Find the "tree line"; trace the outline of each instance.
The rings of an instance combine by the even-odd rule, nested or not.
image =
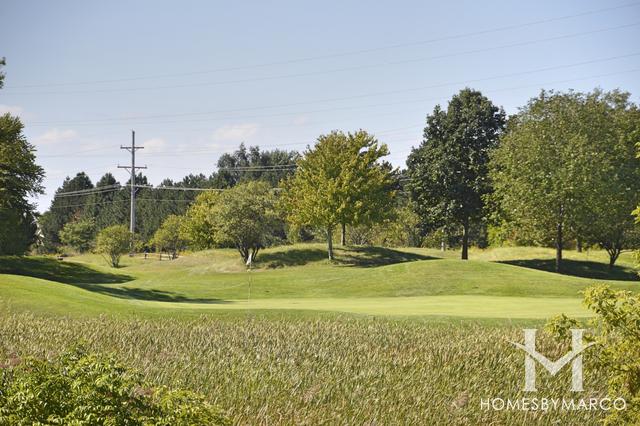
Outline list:
[[[84,172],[64,180],[47,212],[38,216],[27,198],[42,192],[43,170],[35,162],[35,148],[25,139],[19,118],[6,114],[0,118],[0,254],[25,253],[37,243],[40,250],[51,252],[68,246],[80,252],[97,247],[107,253],[109,244],[121,252],[128,250],[127,235],[121,225],[128,222],[129,192],[121,189],[127,185],[137,185],[137,249],[159,249],[175,256],[183,248],[235,247],[245,261],[255,259],[262,248],[281,243],[319,239],[326,241],[328,259],[334,258],[333,246],[339,232],[339,244],[424,245],[461,247],[461,259],[467,259],[469,246],[506,243],[551,246],[556,248],[556,270],[562,269],[562,251],[568,247],[600,246],[609,253],[611,267],[622,251],[640,245],[640,233],[631,213],[639,204],[640,164],[636,154],[640,137],[640,113],[627,92],[595,90],[589,93],[543,91],[510,117],[479,91],[467,88],[454,95],[445,107],[437,105],[427,117],[422,142],[409,154],[405,169],[395,168],[383,158],[389,154],[388,147],[367,131],[343,132],[337,130],[321,136],[302,153],[242,146],[218,159],[218,171],[209,175],[189,175],[177,183],[167,179],[152,189],[143,175],[121,184],[108,172],[94,185]]]

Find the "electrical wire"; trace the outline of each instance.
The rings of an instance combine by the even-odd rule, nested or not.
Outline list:
[[[487,77],[466,80],[446,83],[442,83],[408,89],[404,89],[401,91],[414,91],[464,85],[526,75],[582,66],[639,56],[640,52],[635,52],[629,54],[613,56],[561,65],[539,68]],[[244,116],[234,116],[220,117],[217,119],[251,119],[316,113],[340,110],[345,110],[404,104],[419,102],[424,102],[424,99],[413,101],[406,101],[393,103],[373,104],[357,106],[348,106],[311,110],[302,112],[298,111],[294,112],[286,112],[262,115]],[[120,125],[115,118],[110,121],[104,122],[97,122],[94,120],[82,120],[62,122],[35,122],[28,124],[31,126],[40,126],[63,125],[69,124],[78,125]],[[213,114],[217,114],[225,111],[213,111],[206,113],[183,113],[179,114],[148,117],[145,119],[179,117],[184,117],[196,115]],[[211,121],[211,118],[200,119],[184,120],[170,122],[165,120],[161,121],[164,123],[181,123],[199,121]],[[374,95],[388,94],[391,92],[381,92]],[[127,122],[130,120],[122,118],[122,120]],[[434,100],[432,98],[425,100]]]
[[[576,37],[585,35],[594,34],[637,26],[640,22],[636,22],[630,24],[554,37],[530,41],[509,44],[459,52],[420,58],[416,58],[394,61],[381,62],[373,64],[360,65],[301,73],[283,74],[282,75],[220,81],[197,83],[179,84],[147,87],[119,88],[92,90],[60,91],[38,92],[13,92],[7,91],[8,94],[21,95],[55,95],[101,93],[115,93],[175,89],[235,84],[296,78],[359,70],[406,64],[462,56],[470,54],[481,53],[516,47],[528,46],[528,45]]]
[[[631,2],[618,5],[572,14],[538,20],[517,24],[477,31],[432,38],[424,40],[405,43],[398,43],[386,46],[380,46],[371,48],[348,51],[337,53],[284,60],[266,63],[243,66],[224,67],[215,69],[179,73],[163,74],[148,76],[130,77],[74,82],[29,84],[10,86],[6,89],[49,87],[98,84],[145,80],[149,79],[170,78],[239,70],[261,68],[280,65],[287,65],[297,63],[348,56],[400,48],[434,43],[484,35],[562,21],[601,13],[640,5],[640,2]]]

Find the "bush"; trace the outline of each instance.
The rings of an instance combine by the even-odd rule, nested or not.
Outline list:
[[[594,331],[589,335],[585,338],[595,343],[597,365],[609,373],[608,382],[609,394],[614,397],[623,397],[627,402],[627,410],[612,412],[606,419],[605,424],[617,425],[622,424],[640,424],[640,295],[627,291],[616,291],[605,285],[590,287],[585,291],[584,304],[597,315],[586,324],[582,325],[577,321],[562,315],[555,318],[547,324],[547,329],[560,338],[568,338],[570,328],[586,326]]]
[[[91,247],[95,229],[95,225],[93,219],[85,219],[71,222],[64,225],[59,234],[61,242],[65,245],[81,253],[88,251]]]
[[[131,234],[127,228],[123,225],[115,225],[103,229],[98,235],[96,242],[96,251],[104,256],[112,267],[118,267],[121,256],[129,251],[131,243]]]
[[[211,244],[220,247],[236,247],[245,262],[250,258],[255,260],[258,253],[262,248],[279,243],[285,238],[283,222],[279,219],[275,209],[275,196],[274,191],[266,182],[252,181],[241,184],[217,194],[200,194],[187,213],[184,230],[194,247],[205,247]]]
[[[0,375],[0,424],[22,425],[43,424],[105,425],[201,425],[228,424],[220,410],[206,401],[202,396],[183,390],[170,390],[165,387],[153,388],[143,382],[138,374],[130,370],[111,356],[99,356],[87,353],[81,348],[66,353],[54,361],[29,358],[13,365],[1,366]]]
[[[183,226],[183,216],[173,215],[169,215],[155,233],[152,242],[158,252],[167,252],[173,260],[177,257],[178,253],[184,249],[187,243],[186,237],[184,237]]]

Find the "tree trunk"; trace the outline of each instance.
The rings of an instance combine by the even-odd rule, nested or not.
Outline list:
[[[464,260],[468,260],[468,256],[469,234],[469,220],[468,218],[464,220],[463,227],[462,246],[462,250],[461,259]]]
[[[343,223],[341,225],[341,246],[343,246],[343,248],[346,244],[346,225],[347,224]]]
[[[327,240],[328,256],[329,260],[333,260],[334,258],[333,250],[332,233],[332,228],[330,227],[328,228],[327,229]]]
[[[562,260],[563,238],[563,226],[561,221],[557,225],[556,246],[555,272],[560,272],[562,268],[561,269]]]
[[[578,237],[576,243],[576,249],[578,253],[582,253],[583,249],[582,245],[582,241],[581,238]]]
[[[614,268],[613,267],[619,256],[622,250],[620,248],[614,247],[615,248],[607,249],[610,259],[609,260],[609,264],[608,266],[610,270]]]

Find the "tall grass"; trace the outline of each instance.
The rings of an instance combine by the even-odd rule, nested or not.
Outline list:
[[[192,320],[162,319],[140,319],[43,317],[0,310],[0,364],[6,359],[31,355],[51,357],[78,341],[84,341],[95,352],[112,352],[156,383],[184,387],[203,393],[226,410],[235,423],[252,424],[566,424],[584,425],[596,424],[601,414],[594,412],[521,412],[480,410],[480,398],[492,397],[515,398],[523,396],[523,356],[507,340],[523,341],[520,327],[437,323],[357,317],[277,319],[255,316],[244,319],[216,319],[204,317]],[[540,370],[537,397],[582,397],[603,396],[605,387],[602,375],[593,369],[587,355],[585,359],[585,392],[576,396],[569,392],[570,368],[552,379]],[[558,346],[549,339],[540,338],[537,348],[554,359],[568,350],[566,345]]]

